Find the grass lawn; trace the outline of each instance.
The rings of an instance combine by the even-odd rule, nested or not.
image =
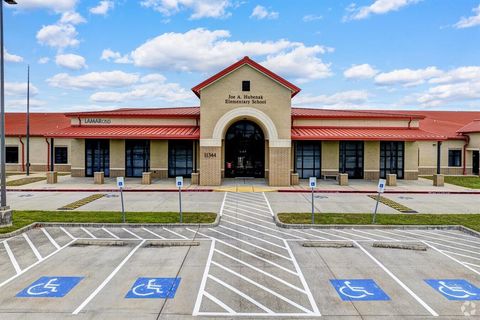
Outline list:
[[[14,180],[8,181],[7,180],[6,186],[21,186],[32,183],[44,180],[46,180],[46,177],[28,177],[24,178]]]
[[[480,214],[377,214],[376,222],[380,225],[462,225],[478,231],[480,231]],[[363,225],[369,225],[372,221],[372,214],[349,214],[315,213],[315,223],[327,225],[332,224]],[[311,224],[311,213],[279,213],[278,217],[281,222],[289,224]]]
[[[472,176],[445,176],[444,179],[445,179],[445,183],[447,183],[473,189],[480,189],[480,177]],[[433,176],[422,176],[422,178],[433,180]]]
[[[87,212],[81,211],[14,211],[13,216],[13,226],[4,228],[0,228],[0,233],[7,233],[15,230],[35,222],[62,222],[69,223],[73,222],[86,223],[122,223],[121,212],[99,212],[91,211]],[[175,223],[179,222],[179,212],[126,212],[126,223]],[[196,213],[184,212],[183,217],[184,223],[214,223],[217,214],[208,212],[206,213]]]

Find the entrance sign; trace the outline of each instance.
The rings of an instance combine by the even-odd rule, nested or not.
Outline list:
[[[330,280],[330,281],[343,301],[387,301],[391,298],[376,284],[374,280],[370,279],[346,279],[342,280],[338,279]]]
[[[386,184],[386,180],[384,179],[379,179],[378,186],[378,193],[384,193]]]
[[[179,209],[180,219],[180,223],[183,223],[182,203],[181,190],[181,189],[183,186],[183,178],[182,176],[178,176],[177,178],[176,176],[176,186],[178,187],[179,193]]]
[[[480,289],[476,287],[467,281],[463,279],[428,279],[424,281],[449,300],[480,300]]]
[[[124,205],[123,190],[123,189],[125,185],[124,181],[124,177],[118,177],[116,178],[117,186],[120,191],[121,204],[122,212],[122,222],[125,223],[126,221]]]
[[[180,283],[181,278],[138,278],[135,282],[131,290],[126,294],[125,298],[131,298],[144,299],[149,298],[164,299],[168,298],[173,299]]]
[[[32,298],[36,297],[59,298],[63,297],[71,291],[84,277],[42,277],[36,281],[26,288],[17,294],[16,297],[23,297]]]

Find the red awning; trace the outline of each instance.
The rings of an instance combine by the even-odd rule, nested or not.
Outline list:
[[[397,128],[360,128],[356,127],[352,128],[310,127],[292,127],[292,140],[353,140],[396,141],[419,141],[424,140],[431,141],[446,140],[446,137],[424,131],[419,129]]]
[[[199,127],[195,126],[121,126],[74,126],[46,134],[47,137],[58,138],[75,138],[86,139],[90,138],[105,139],[199,139]]]

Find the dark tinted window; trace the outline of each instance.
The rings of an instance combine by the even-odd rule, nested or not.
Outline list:
[[[66,147],[55,147],[55,164],[67,164],[68,162],[68,148]]]
[[[18,147],[16,146],[14,147],[6,147],[6,163],[8,163],[17,164],[19,159],[18,151]]]
[[[242,91],[250,91],[250,81],[242,81]]]
[[[297,141],[296,148],[296,168],[300,178],[305,179],[311,177],[321,178],[321,141]]]
[[[461,165],[462,155],[462,151],[460,150],[449,150],[448,157],[448,166],[451,167],[460,167]]]

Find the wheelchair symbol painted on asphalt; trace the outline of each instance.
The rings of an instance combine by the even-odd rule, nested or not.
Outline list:
[[[67,294],[84,278],[82,277],[42,277],[36,281],[16,295],[18,297],[36,297],[59,298],[63,297]]]
[[[175,297],[176,290],[177,290],[181,280],[181,278],[138,278],[134,284],[132,288],[127,294],[124,298],[153,298],[162,299],[169,298],[171,299]]]
[[[480,300],[480,289],[476,287],[467,281],[462,279],[428,279],[424,281],[440,293],[449,300]]]
[[[390,300],[389,296],[371,279],[336,279],[330,281],[343,301],[385,301]]]

